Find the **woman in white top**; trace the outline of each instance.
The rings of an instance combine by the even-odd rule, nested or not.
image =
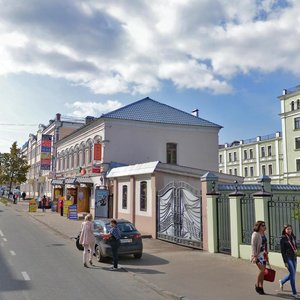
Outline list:
[[[268,262],[267,239],[265,235],[266,227],[266,225],[264,221],[257,221],[254,226],[251,241],[251,246],[252,250],[251,261],[257,265],[259,271],[257,277],[257,281],[255,285],[255,289],[257,293],[261,294],[265,294],[264,291],[263,287],[264,277],[264,272],[266,267],[266,263]]]
[[[87,263],[88,255],[89,254],[89,262],[91,266],[92,264],[92,260],[94,253],[95,248],[95,244],[94,227],[92,221],[92,216],[93,215],[90,214],[86,215],[85,220],[82,224],[81,227],[81,232],[79,242],[83,245],[84,249],[83,254],[83,261],[84,267],[88,267]]]

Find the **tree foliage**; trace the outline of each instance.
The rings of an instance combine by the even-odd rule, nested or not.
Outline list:
[[[9,190],[11,190],[12,184],[20,184],[26,181],[26,177],[28,170],[30,167],[27,162],[26,157],[22,154],[21,149],[17,147],[17,142],[14,142],[10,149],[10,153],[4,153],[0,154],[0,184],[9,184]]]

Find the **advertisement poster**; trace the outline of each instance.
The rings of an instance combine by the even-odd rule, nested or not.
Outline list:
[[[63,212],[64,216],[67,216],[69,211],[69,205],[70,207],[73,203],[74,202],[70,200],[66,200],[64,201],[64,205]]]
[[[77,206],[78,205],[70,205],[68,208],[69,212],[68,213],[68,218],[71,220],[76,220],[78,219]]]
[[[51,152],[52,140],[52,136],[50,135],[42,135],[41,142],[41,170],[50,170],[51,164]]]
[[[36,212],[37,210],[37,204],[35,200],[33,199],[29,201],[29,212]]]
[[[101,161],[102,159],[102,144],[94,144],[94,161]]]
[[[98,217],[108,217],[108,201],[109,191],[105,189],[96,189],[95,192],[95,215]]]

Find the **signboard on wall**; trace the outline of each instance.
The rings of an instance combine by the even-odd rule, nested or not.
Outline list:
[[[42,135],[41,142],[41,170],[50,170],[51,164],[51,152],[52,140],[52,136],[50,135]]]
[[[105,189],[96,189],[95,192],[95,216],[98,217],[103,217],[107,218],[108,216],[108,201],[109,191]]]
[[[102,144],[94,144],[94,161],[101,161],[102,159]]]

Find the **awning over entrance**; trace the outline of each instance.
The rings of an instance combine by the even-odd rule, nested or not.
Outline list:
[[[93,184],[93,182],[91,178],[89,177],[77,177],[76,179],[76,183],[85,184]]]
[[[64,183],[64,179],[52,179],[51,184],[54,185],[63,185]]]
[[[76,184],[76,178],[66,178],[65,180],[65,184],[72,184],[72,185]]]

